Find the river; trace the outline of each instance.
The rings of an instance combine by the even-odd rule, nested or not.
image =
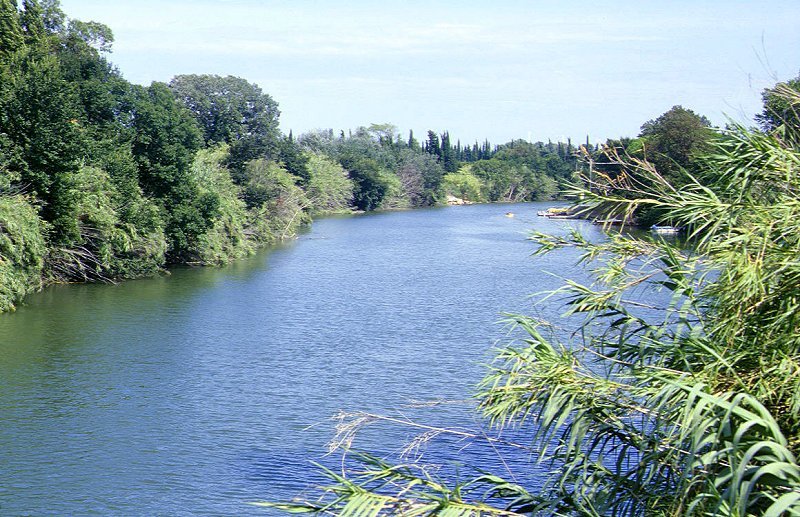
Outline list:
[[[581,221],[553,221],[535,216],[546,204],[478,205],[321,219],[296,240],[223,268],[178,269],[165,276],[110,285],[59,285],[29,297],[17,312],[0,316],[0,515],[174,515],[267,514],[247,502],[289,498],[320,479],[311,461],[327,462],[325,444],[334,435],[330,416],[343,409],[391,413],[413,400],[467,400],[491,356],[491,348],[507,338],[500,320],[504,312],[532,312],[530,295],[562,284],[554,275],[581,276],[571,251],[533,258],[529,230],[563,233],[576,224],[595,237],[601,230]],[[411,435],[409,429],[385,427],[365,435],[362,446],[380,454],[395,450]],[[472,423],[468,403],[421,410],[419,417],[435,423]],[[535,310],[546,317],[556,317],[563,308],[548,305]],[[492,457],[466,451],[464,458],[491,463]]]

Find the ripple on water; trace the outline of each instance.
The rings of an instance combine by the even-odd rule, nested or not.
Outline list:
[[[286,499],[323,480],[311,460],[336,468],[342,458],[323,455],[334,426],[329,417],[340,409],[390,412],[411,400],[468,399],[495,342],[505,334],[497,322],[504,311],[530,311],[529,294],[554,287],[560,282],[542,271],[579,275],[571,266],[575,256],[531,258],[532,246],[523,236],[529,228],[565,232],[565,225],[534,217],[541,204],[512,206],[482,205],[320,220],[301,239],[222,269],[178,269],[168,276],[110,286],[65,286],[45,290],[16,313],[0,317],[0,514],[184,515],[270,513],[245,504],[251,500]],[[465,471],[464,463],[500,467],[495,450],[447,438],[429,445],[427,458],[443,465],[443,472]],[[469,405],[463,403],[403,412],[428,422],[476,426]],[[390,455],[411,435],[407,429],[381,426],[365,433],[360,445]],[[538,474],[523,458],[511,456],[510,464],[530,479]],[[517,215],[513,220],[502,215],[510,209]]]

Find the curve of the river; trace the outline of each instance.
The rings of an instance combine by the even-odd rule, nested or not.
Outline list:
[[[466,400],[483,373],[493,346],[504,339],[502,312],[532,312],[531,294],[560,286],[559,276],[581,276],[569,251],[536,258],[526,234],[533,229],[563,234],[568,226],[578,225],[591,234],[600,230],[580,221],[554,221],[535,216],[546,204],[478,205],[318,220],[297,240],[221,269],[180,269],[162,277],[108,285],[56,286],[31,297],[18,312],[0,316],[0,515],[123,515],[264,514],[247,502],[289,498],[320,479],[310,460],[325,461],[325,444],[332,435],[331,415],[342,409],[390,413],[412,400]],[[409,429],[385,427],[363,436],[362,447],[381,454],[397,450],[410,435]],[[473,423],[468,403],[418,410],[418,417],[433,423]],[[434,453],[445,463],[457,456],[491,464],[491,453],[464,451]],[[546,306],[535,309],[552,318],[564,308]]]

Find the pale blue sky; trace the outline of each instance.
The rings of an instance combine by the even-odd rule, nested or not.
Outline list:
[[[637,134],[642,123],[679,104],[705,115],[716,124],[724,124],[726,116],[747,124],[760,109],[760,92],[765,86],[797,76],[800,69],[800,3],[796,1],[534,1],[412,1],[144,0],[61,0],[64,11],[73,18],[103,22],[113,29],[116,40],[111,59],[132,82],[168,81],[176,74],[205,73],[239,76],[257,84],[280,103],[282,130],[296,135],[313,128],[345,129],[382,122],[394,123],[405,136],[410,128],[421,139],[427,129],[446,130],[464,143],[488,138],[495,144],[518,138],[537,140],[590,137],[592,141]]]

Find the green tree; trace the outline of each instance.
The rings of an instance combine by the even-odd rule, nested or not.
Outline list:
[[[369,211],[377,209],[381,204],[389,191],[389,183],[385,177],[385,173],[377,161],[367,157],[345,157],[342,161],[344,168],[348,170],[349,176],[354,185],[354,192],[353,201],[358,210]]]
[[[47,249],[45,239],[45,223],[38,217],[37,210],[25,195],[0,195],[0,257],[0,312],[14,309],[16,303],[27,294],[41,287]]]
[[[309,153],[307,157],[310,177],[307,187],[307,194],[313,211],[321,213],[333,213],[349,210],[353,197],[353,184],[345,170],[336,162],[321,154]]]
[[[332,128],[325,130],[315,130],[304,133],[297,138],[297,142],[304,151],[315,153],[322,153],[332,158],[336,158],[338,153],[337,151],[338,141],[334,136]]]
[[[244,172],[246,179],[243,185],[244,193],[243,197],[249,208],[255,208],[280,197],[283,192],[297,184],[298,178],[292,175],[277,163],[262,158],[248,162]]]
[[[77,239],[70,245],[50,249],[48,260],[51,274],[57,281],[109,281],[115,278],[129,278],[156,273],[163,264],[166,245],[157,208],[139,196],[122,198],[107,172],[95,167],[83,166],[71,179],[70,191],[75,202],[69,217],[77,223]],[[135,212],[137,217],[124,221],[123,217]]]
[[[528,184],[529,194],[528,196],[530,200],[551,200],[556,199],[560,191],[557,181],[551,177],[546,175],[531,173],[527,182]]]
[[[212,226],[219,200],[213,193],[201,194],[191,174],[191,167],[195,154],[202,144],[202,133],[189,112],[177,102],[167,85],[162,83],[153,83],[149,88],[136,88],[133,111],[133,125],[135,132],[132,148],[134,157],[138,166],[140,185],[145,194],[158,200],[165,210],[166,230],[170,246],[168,254],[170,261],[179,262],[191,258],[188,254],[198,237]]]
[[[711,137],[713,136],[708,119],[680,106],[675,106],[654,120],[649,121],[642,125],[641,131],[639,136],[644,139],[644,146],[645,158],[653,164],[659,172],[671,182],[676,184],[685,179],[680,170],[692,170],[696,157],[708,150]]]
[[[251,254],[255,248],[255,241],[249,233],[249,216],[245,203],[241,198],[240,187],[234,184],[228,169],[224,166],[227,160],[228,146],[224,144],[200,150],[196,155],[192,167],[192,176],[198,185],[200,196],[211,195],[219,199],[219,208],[211,226],[198,237],[189,251],[194,263],[203,264],[222,264]]]
[[[58,61],[54,56],[43,56],[33,50],[26,50],[16,54],[7,69],[0,69],[0,133],[5,133],[10,141],[10,154],[17,159],[9,167],[19,173],[19,184],[42,201],[41,217],[52,225],[52,240],[65,244],[77,238],[77,226],[71,215],[75,200],[70,192],[71,178],[77,171],[84,139],[79,123],[80,113],[73,87],[63,79]]]
[[[297,185],[298,179],[276,163],[262,158],[248,162],[245,171],[247,182],[244,186],[245,190],[245,198],[251,208],[248,231],[261,243],[270,243],[294,235],[298,227],[308,222],[307,210],[310,203],[302,189]]]
[[[468,165],[470,173],[480,179],[484,189],[484,193],[482,197],[492,202],[503,201],[519,201],[525,199],[527,191],[523,183],[522,168],[514,166],[507,162],[492,158],[493,159],[479,161]]]
[[[23,33],[20,24],[19,13],[15,3],[10,0],[0,0],[0,57],[8,55],[20,49],[23,44]]]
[[[68,26],[66,37],[67,44],[76,47],[88,47],[97,52],[110,52],[113,44],[114,38],[112,30],[104,24],[92,21],[86,22],[78,20],[70,20]]]
[[[774,131],[782,128],[787,137],[796,141],[800,141],[800,135],[790,133],[791,129],[800,126],[800,114],[797,108],[790,100],[792,93],[800,91],[800,76],[793,79],[776,85],[763,91],[762,96],[764,107],[762,113],[756,116],[756,119],[765,131]]]
[[[425,145],[425,150],[430,154],[440,157],[441,155],[441,148],[440,144],[439,137],[434,131],[430,130],[428,132],[428,137],[427,141]]]
[[[181,186],[186,178],[195,153],[201,146],[201,135],[198,127],[188,112],[175,101],[165,84],[161,83],[153,83],[149,88],[136,88],[135,105],[133,111],[133,124],[136,134],[133,144],[133,151],[140,170],[140,182],[143,189],[148,195],[157,198],[165,198],[174,190]]]
[[[278,104],[257,86],[239,77],[210,75],[180,75],[171,80],[170,87],[174,94],[193,115],[201,127],[206,144],[223,142],[230,144],[230,164],[234,170],[234,179],[248,161],[259,158],[277,159],[281,148],[281,138],[279,130],[279,115]]]
[[[458,170],[459,166],[458,161],[450,141],[449,132],[444,132],[441,136],[441,161],[445,172],[454,172]]]
[[[419,143],[414,136],[413,131],[414,130],[409,130],[409,136],[408,140],[407,145],[409,149],[415,150],[419,149]]]
[[[477,202],[481,202],[485,200],[482,194],[484,187],[480,179],[469,172],[469,168],[465,165],[459,172],[446,174],[443,179],[441,187],[444,193],[466,201]]]
[[[310,172],[308,164],[308,158],[298,143],[292,139],[291,136],[285,138],[281,138],[277,159],[288,172],[298,178],[300,186],[306,186],[310,179]]]
[[[403,149],[398,154],[398,167],[396,173],[411,207],[429,206],[436,203],[439,195],[439,190],[444,174],[444,170],[441,164],[435,157],[420,151],[418,147],[414,149]]]
[[[47,31],[44,24],[44,14],[39,4],[38,0],[22,0],[23,10],[20,16],[20,23],[24,32],[25,42],[28,44],[38,44],[44,42],[47,36]]]
[[[397,132],[397,128],[392,124],[385,123],[381,124],[371,124],[366,130],[381,146],[385,146],[391,148],[395,143],[400,141],[400,138]]]
[[[43,17],[45,29],[52,34],[62,34],[65,30],[66,22],[67,18],[65,14],[61,9],[60,4],[60,0],[41,0],[39,3]]]

